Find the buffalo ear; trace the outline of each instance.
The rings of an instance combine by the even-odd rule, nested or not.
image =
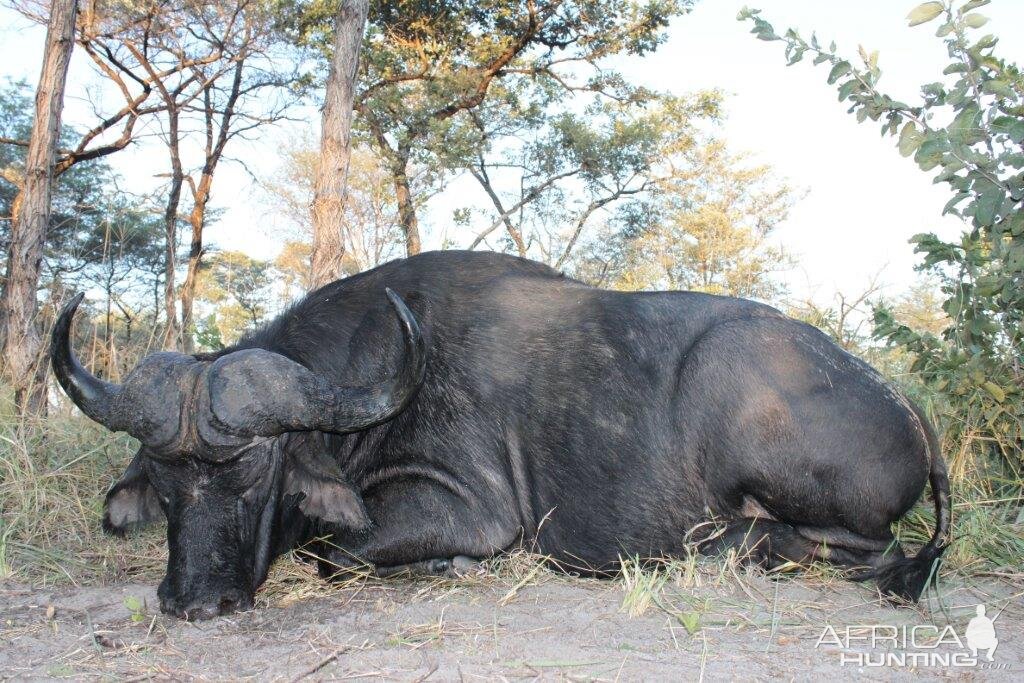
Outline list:
[[[341,526],[353,531],[364,531],[370,528],[371,523],[360,494],[351,484],[344,480],[339,469],[330,457],[325,455],[292,455],[287,460],[285,468],[284,495],[303,494],[298,506],[305,516]]]
[[[140,449],[133,458],[127,469],[108,491],[105,498],[102,525],[105,532],[112,535],[123,537],[128,533],[141,528],[160,519],[163,514],[157,495],[148,478],[142,465],[142,450]]]

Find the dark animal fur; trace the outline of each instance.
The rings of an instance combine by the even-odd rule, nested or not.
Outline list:
[[[169,567],[168,578],[182,592],[201,590],[202,576],[174,577],[174,572],[225,572],[231,584],[250,593],[262,579],[266,567],[242,571],[320,533],[332,534],[332,544],[320,546],[325,572],[360,561],[385,568],[459,556],[485,557],[525,541],[564,567],[601,573],[614,570],[621,556],[673,556],[696,524],[712,519],[725,523],[727,532],[702,546],[710,553],[729,547],[753,548],[761,561],[820,559],[862,568],[888,592],[915,601],[946,542],[949,522],[948,484],[939,450],[918,411],[870,367],[842,350],[818,330],[756,302],[689,292],[623,293],[593,289],[534,262],[497,254],[446,251],[392,262],[313,292],[256,334],[213,358],[245,348],[268,349],[295,361],[335,384],[369,385],[393,374],[402,358],[401,334],[384,293],[386,285],[402,296],[420,321],[430,359],[420,392],[400,416],[355,434],[290,433],[276,439],[281,459],[259,456],[272,465],[201,465],[175,472],[148,458],[147,469],[170,498],[184,495],[197,476],[220,484],[200,517],[174,519],[176,504],[166,506],[179,545],[204,536],[198,547],[236,555],[243,569],[196,565]],[[889,527],[916,502],[930,477],[939,514],[936,536],[914,559],[876,549],[895,545]],[[318,489],[317,506],[331,500],[348,506],[331,519],[370,520],[370,524],[331,524],[302,515],[288,470],[254,498],[244,486],[265,481],[290,462],[305,462],[302,472],[341,486],[334,494]],[[274,515],[242,544],[230,542],[230,524],[211,518],[237,514],[232,500],[250,495],[244,515]],[[330,466],[309,466],[318,457]],[[747,519],[750,509],[765,515]]]

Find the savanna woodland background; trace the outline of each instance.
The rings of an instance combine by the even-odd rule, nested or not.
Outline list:
[[[808,193],[728,141],[722,130],[730,99],[720,90],[666,93],[620,73],[621,60],[654,55],[671,23],[686,28],[691,0],[407,0],[334,3],[320,0],[81,0],[3,0],[8,11],[46,27],[47,54],[7,55],[39,63],[41,82],[0,81],[0,328],[3,380],[0,396],[0,577],[36,586],[158,577],[163,559],[160,529],[120,543],[99,532],[101,495],[134,451],[129,438],[109,434],[77,413],[48,377],[46,340],[56,312],[77,291],[88,293],[76,330],[78,353],[94,372],[117,382],[146,352],[215,350],[230,344],[313,287],[422,250],[429,231],[433,248],[492,249],[537,259],[596,286],[625,290],[690,289],[760,299],[822,328],[846,349],[869,360],[924,407],[940,430],[955,489],[955,542],[946,556],[943,575],[1024,581],[1024,326],[1024,73],[1001,57],[1000,31],[1020,40],[1020,26],[994,26],[983,13],[988,0],[942,0],[911,6],[906,31],[929,32],[943,49],[916,97],[902,101],[887,91],[878,52],[771,25],[769,14],[743,8],[736,29],[764,42],[763,59],[814,63],[823,100],[837,97],[855,121],[878,130],[894,164],[913,162],[949,195],[928,210],[958,220],[954,238],[925,232],[910,239],[919,258],[903,289],[885,288],[882,277],[824,298],[796,293],[780,275],[798,267],[797,249],[778,238],[777,229]],[[274,245],[275,259],[248,256],[246,245],[215,240],[226,207],[254,202],[271,228],[255,226],[245,240]],[[912,545],[928,536],[933,520],[924,502],[899,526],[899,536]],[[286,143],[256,164],[242,152],[255,140],[287,127]],[[89,95],[61,111],[69,52]],[[250,180],[250,192],[217,186],[228,167]],[[822,140],[820,174],[845,164]],[[870,182],[849,189],[849,203],[871,203]],[[800,101],[766,101],[763,106],[801,116]],[[284,562],[295,586],[311,578],[301,564]],[[627,591],[651,578],[627,563]],[[678,618],[692,635],[696,620],[689,611]],[[894,62],[924,58],[905,52],[886,56]],[[712,59],[678,68],[715,70]]]

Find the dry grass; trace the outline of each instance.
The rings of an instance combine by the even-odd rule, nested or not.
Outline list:
[[[121,435],[113,435],[85,419],[58,415],[41,422],[18,422],[8,416],[0,420],[0,577],[45,584],[54,582],[93,583],[139,576],[158,575],[166,557],[162,533],[158,531],[144,533],[126,541],[109,538],[102,533],[99,522],[105,490],[121,472],[135,450],[130,439]]]

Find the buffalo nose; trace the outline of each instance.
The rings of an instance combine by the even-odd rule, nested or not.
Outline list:
[[[253,602],[239,591],[233,590],[228,590],[217,596],[192,601],[183,606],[179,604],[172,605],[170,610],[164,610],[173,613],[176,617],[190,621],[198,621],[210,619],[217,616],[250,609]]]

